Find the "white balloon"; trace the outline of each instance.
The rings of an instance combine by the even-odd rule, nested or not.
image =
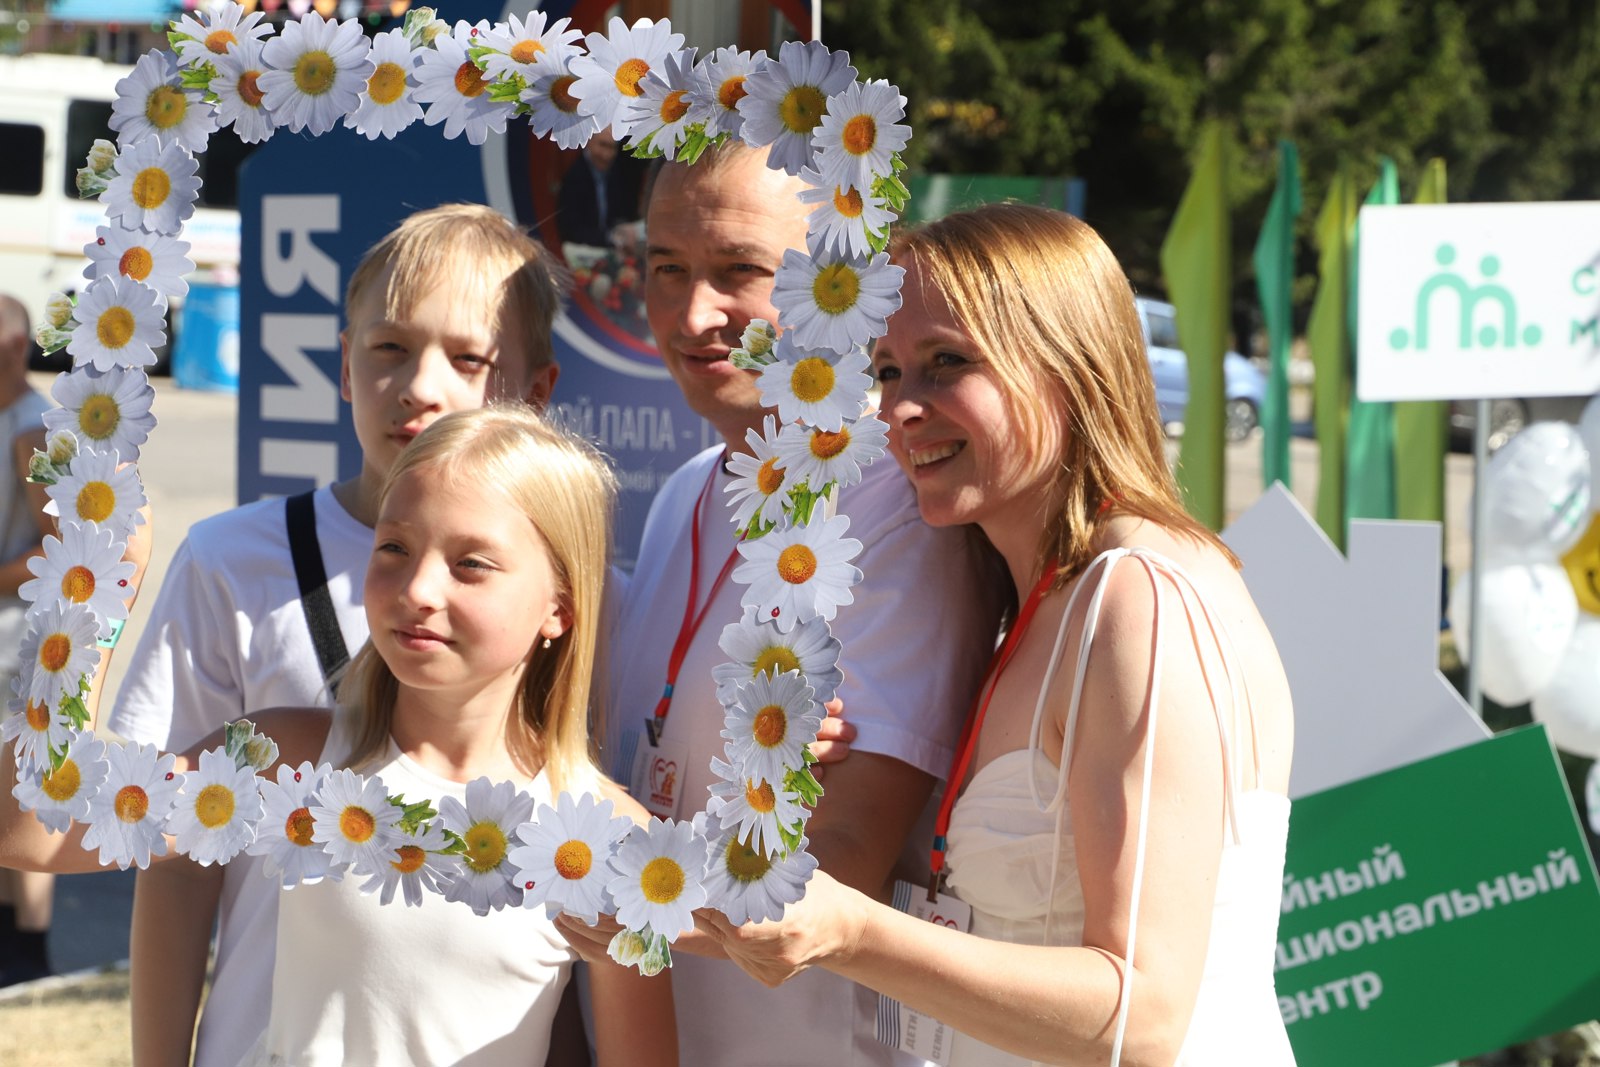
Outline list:
[[[1579,539],[1590,519],[1590,457],[1576,428],[1564,422],[1541,422],[1532,424],[1514,437],[1491,458],[1481,475],[1480,487],[1486,499],[1484,562],[1554,562]]]
[[[1600,617],[1585,615],[1579,621],[1557,669],[1533,699],[1532,710],[1535,719],[1545,724],[1554,743],[1566,751],[1589,758],[1600,758]]]
[[[1548,683],[1565,657],[1578,617],[1578,605],[1565,569],[1555,564],[1510,564],[1486,570],[1483,582],[1482,609],[1485,622],[1479,679],[1484,693],[1501,705],[1514,706],[1528,702]],[[1450,599],[1449,613],[1458,651],[1464,663],[1470,658],[1470,595],[1472,579],[1470,572],[1457,580]]]
[[[1591,470],[1590,478],[1591,496],[1591,506],[1600,501],[1600,394],[1587,403],[1580,417],[1578,425],[1578,432],[1590,456]]]
[[[1594,834],[1600,834],[1600,760],[1590,766],[1586,781],[1585,800],[1589,825]]]

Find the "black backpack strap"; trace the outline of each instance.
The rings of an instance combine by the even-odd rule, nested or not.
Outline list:
[[[301,605],[324,679],[331,690],[335,687],[350,660],[328,588],[325,567],[316,532],[313,490],[286,498],[286,521],[290,551],[299,589]]]

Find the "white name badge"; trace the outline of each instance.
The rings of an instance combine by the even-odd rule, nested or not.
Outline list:
[[[947,1067],[950,1061],[954,1030],[945,1024],[880,993],[877,1020],[878,1041],[918,1058]],[[956,898],[940,892],[933,902],[928,901],[926,889],[903,880],[897,880],[892,899],[893,907],[921,919],[964,932],[970,929],[971,906]]]
[[[628,779],[630,794],[653,815],[664,820],[677,818],[681,806],[682,784],[686,778],[689,750],[686,744],[664,738],[653,746],[644,730],[637,737]]]

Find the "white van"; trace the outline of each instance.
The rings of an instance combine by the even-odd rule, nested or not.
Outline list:
[[[75,178],[95,138],[116,139],[109,126],[116,83],[133,69],[89,57],[40,54],[0,57],[0,290],[23,300],[37,320],[51,291],[77,292],[84,285],[85,245],[95,240],[95,228],[105,222],[100,201],[79,199]],[[243,145],[229,129],[213,135],[206,152],[199,159],[203,183],[196,212],[184,227],[182,238],[190,243],[199,279],[236,283],[239,258],[240,222],[236,207],[238,166],[251,147]]]

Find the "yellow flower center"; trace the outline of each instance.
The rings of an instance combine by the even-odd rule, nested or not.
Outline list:
[[[780,101],[779,114],[781,120],[789,131],[802,135],[809,135],[821,121],[826,108],[826,98],[816,86],[800,85],[790,89]]]
[[[96,586],[95,576],[93,571],[81,565],[75,565],[67,570],[63,575],[61,586],[63,596],[73,603],[83,603],[93,596]]]
[[[416,845],[402,845],[397,848],[398,859],[392,862],[392,867],[403,874],[413,873],[422,868],[426,859],[426,854],[424,849]]]
[[[569,880],[578,880],[587,876],[592,868],[592,851],[586,842],[578,839],[571,839],[559,845],[554,854],[554,866],[560,876]]]
[[[118,268],[120,273],[137,281],[143,282],[150,274],[153,268],[153,256],[146,248],[140,246],[130,248],[119,258]]]
[[[50,711],[48,705],[29,699],[26,703],[24,711],[28,727],[37,732],[46,732],[50,723]]]
[[[300,807],[291,812],[285,821],[284,830],[286,838],[293,844],[300,847],[310,847],[313,843],[314,820],[308,808]]]
[[[225,55],[230,45],[237,43],[236,35],[225,29],[215,29],[204,40],[205,47],[215,55]]]
[[[686,90],[673,90],[667,94],[662,103],[659,114],[663,123],[671,123],[682,119],[689,109],[689,104],[686,98]]]
[[[134,315],[125,307],[118,305],[109,308],[99,315],[96,325],[96,337],[102,345],[110,349],[118,349],[127,345],[134,335],[136,323]]]
[[[845,189],[836,186],[833,201],[836,211],[841,215],[847,218],[859,218],[863,213],[864,207],[861,195],[853,186]]]
[[[78,418],[79,428],[84,435],[96,440],[105,440],[113,434],[120,422],[120,408],[114,399],[106,394],[92,394],[83,404],[79,411]]]
[[[792,649],[786,646],[771,646],[761,651],[755,659],[753,665],[752,677],[764,673],[775,678],[777,674],[801,670],[801,663]]]
[[[777,565],[779,575],[783,580],[792,584],[803,584],[808,581],[815,575],[817,568],[817,559],[812,550],[804,544],[794,544],[782,550],[779,555]]]
[[[747,780],[745,795],[747,802],[753,810],[762,813],[770,813],[775,810],[776,802],[774,791],[770,784],[763,779],[758,786],[753,780]]]
[[[65,633],[55,632],[44,638],[40,645],[39,656],[40,665],[48,672],[59,673],[67,666],[72,652],[71,639]]]
[[[341,834],[348,840],[357,844],[364,843],[374,835],[376,828],[376,822],[372,814],[362,807],[352,805],[347,807],[341,812],[339,821]]]
[[[146,210],[152,210],[161,206],[168,198],[171,192],[171,178],[161,166],[152,166],[139,171],[133,179],[131,190],[132,199],[139,208]]]
[[[198,821],[208,829],[214,829],[226,825],[233,817],[235,806],[235,798],[231,789],[224,785],[213,783],[204,787],[197,796],[194,807]]]
[[[470,827],[462,837],[465,848],[463,858],[467,865],[476,873],[486,873],[498,867],[506,855],[507,839],[503,830],[493,822],[479,822]]]
[[[806,403],[814,403],[822,400],[829,396],[835,386],[835,372],[833,366],[825,359],[818,357],[808,357],[796,363],[791,373],[791,387],[797,399]]]
[[[378,105],[389,105],[399,99],[403,93],[406,82],[406,71],[396,63],[386,62],[378,65],[368,80],[367,88],[369,97]]]
[[[752,723],[752,736],[756,742],[766,748],[775,747],[784,740],[787,730],[787,716],[781,705],[768,705],[758,711]]]
[[[822,268],[818,273],[813,283],[813,295],[816,304],[821,311],[830,314],[839,314],[848,311],[856,305],[860,289],[860,279],[853,267],[844,262],[836,262]]]
[[[99,523],[105,522],[113,513],[116,501],[115,491],[105,481],[93,481],[85,484],[75,501],[79,518]]]
[[[336,85],[337,69],[331,54],[322,50],[312,50],[303,53],[295,63],[293,79],[298,90],[308,96],[321,96],[329,92]]]
[[[776,466],[777,458],[771,457],[764,461],[757,472],[756,479],[757,487],[762,494],[770,496],[782,489],[785,473],[784,468]]]
[[[149,803],[146,791],[139,786],[130,784],[123,787],[118,791],[114,799],[114,810],[118,819],[126,823],[137,823],[144,819],[148,810]]]
[[[640,873],[640,889],[648,901],[655,904],[666,904],[675,901],[683,892],[686,882],[686,876],[680,865],[669,857],[662,856],[649,860]]]
[[[470,98],[475,98],[483,94],[487,88],[487,84],[484,79],[484,72],[469,60],[463,63],[458,68],[454,78],[454,83],[457,90],[461,95]]]
[[[624,96],[637,97],[643,94],[637,85],[649,72],[649,65],[642,59],[635,57],[627,60],[620,64],[614,77],[615,85]]]
[[[876,122],[870,115],[863,114],[854,116],[846,122],[841,134],[841,144],[848,153],[859,156],[871,151],[876,141]]]
[[[574,114],[577,110],[579,101],[571,95],[570,90],[577,79],[571,75],[565,75],[552,82],[549,91],[549,98],[556,108],[566,114]]]
[[[48,797],[57,802],[69,800],[77,794],[81,785],[81,771],[73,760],[65,759],[59,768],[44,774],[41,781],[41,788]]]
[[[259,71],[252,70],[241,73],[237,85],[237,90],[243,103],[252,108],[261,108],[263,99],[263,94],[258,85]]]
[[[851,439],[848,428],[844,428],[837,432],[832,432],[821,430],[813,430],[810,441],[810,451],[817,459],[830,459],[836,457],[848,447]]]
[[[728,873],[740,882],[748,883],[758,881],[764,877],[771,868],[771,863],[766,857],[735,837],[730,840],[725,855],[725,865]]]
[[[724,80],[718,88],[717,97],[720,106],[729,110],[735,109],[738,101],[748,94],[744,86],[745,76],[739,75]]]
[[[512,47],[509,54],[513,61],[524,64],[532,63],[546,50],[539,40],[533,39],[517,41]]]
[[[151,91],[147,97],[145,116],[151,125],[160,130],[168,130],[180,124],[185,117],[187,102],[185,94],[178,88],[168,85],[161,85]]]

